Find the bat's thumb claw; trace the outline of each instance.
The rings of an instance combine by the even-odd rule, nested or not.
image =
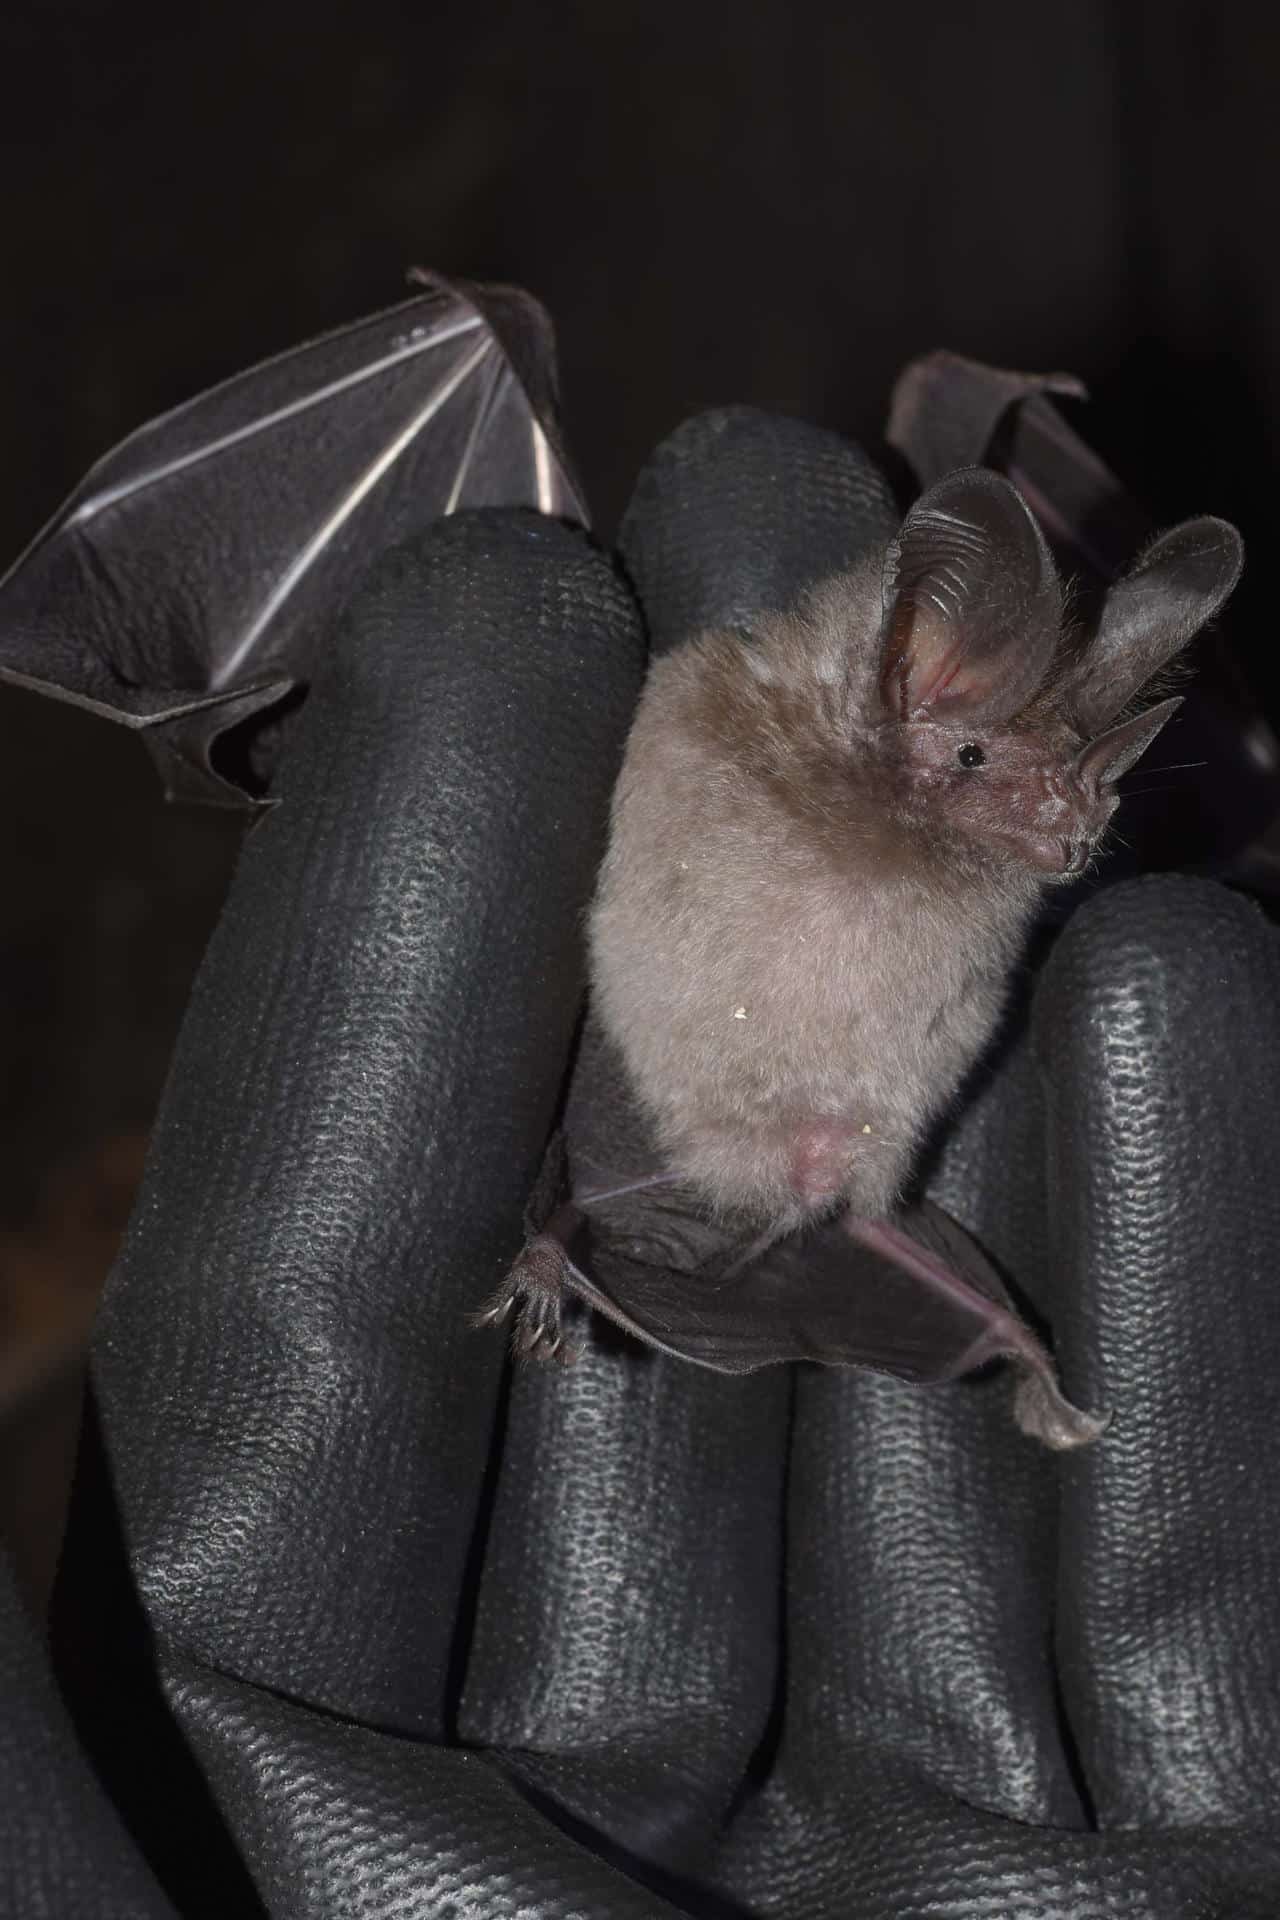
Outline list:
[[[1090,1445],[1105,1432],[1111,1421],[1112,1413],[1092,1414],[1075,1406],[1063,1393],[1048,1365],[1043,1367],[1032,1365],[1023,1371],[1015,1392],[1014,1419],[1020,1430],[1056,1451],[1068,1451]]]

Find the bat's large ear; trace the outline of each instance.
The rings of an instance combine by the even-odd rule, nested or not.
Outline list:
[[[1152,675],[1169,662],[1220,609],[1235,586],[1243,566],[1243,542],[1235,528],[1223,520],[1204,516],[1183,523],[1157,538],[1106,596],[1096,634],[1083,655],[1070,692],[1073,716],[1084,733],[1091,734],[1111,720]]]
[[[884,711],[895,719],[997,723],[1015,714],[1037,690],[1059,643],[1061,594],[1051,555],[1034,517],[1010,482],[983,468],[952,473],[927,490],[912,507],[885,559],[880,697]]]

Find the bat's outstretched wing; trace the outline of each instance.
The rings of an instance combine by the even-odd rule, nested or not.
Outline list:
[[[281,705],[307,676],[307,654],[349,590],[364,560],[460,507],[526,505],[556,517],[587,518],[558,435],[552,331],[543,310],[524,292],[421,276],[418,297],[257,366],[137,431],[102,459],[0,584],[0,678],[70,701],[143,732],[172,796],[224,805],[253,804],[256,782],[218,742]]]

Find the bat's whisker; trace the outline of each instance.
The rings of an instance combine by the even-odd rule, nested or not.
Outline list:
[[[1135,770],[1150,773],[1162,773],[1172,771],[1192,769],[1203,767],[1209,764],[1208,760],[1202,759],[1196,761],[1181,763],[1170,763],[1166,765],[1139,768]]]
[[[635,1192],[650,1189],[659,1185],[673,1184],[675,1178],[670,1172],[664,1171],[609,1189],[584,1194],[574,1194],[574,1201],[579,1208],[586,1209]]]

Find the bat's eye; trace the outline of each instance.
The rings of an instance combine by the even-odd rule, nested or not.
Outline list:
[[[985,764],[986,756],[982,747],[976,743],[968,743],[959,747],[957,756],[961,766],[967,769],[977,768]]]

